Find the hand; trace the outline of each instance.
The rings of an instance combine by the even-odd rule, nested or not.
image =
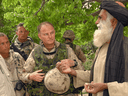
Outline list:
[[[70,74],[71,73],[71,69],[67,64],[59,62],[57,62],[56,67],[60,72],[66,74]]]
[[[46,74],[42,73],[38,73],[41,72],[42,72],[42,70],[38,70],[30,74],[28,78],[31,80],[39,82],[43,82],[41,81],[43,80],[45,76],[44,75]]]
[[[108,89],[108,87],[106,83],[95,83],[91,82],[91,84],[86,83],[84,86],[86,91],[86,92],[90,93],[95,94],[106,89]]]
[[[66,64],[67,66],[71,67],[75,65],[74,62],[74,60],[66,59],[62,60],[61,61],[62,64]]]

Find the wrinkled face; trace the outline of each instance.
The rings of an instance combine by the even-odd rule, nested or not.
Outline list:
[[[52,26],[49,24],[44,24],[46,25],[42,25],[40,30],[40,34],[39,32],[38,37],[42,40],[44,45],[50,45],[54,44],[55,40],[55,31],[53,27],[54,26]]]
[[[18,40],[23,40],[27,39],[29,32],[30,31],[28,31],[22,26],[20,27],[18,27],[18,29],[16,33],[18,37]]]
[[[0,54],[8,54],[10,49],[10,43],[7,37],[5,36],[1,36],[0,39]]]
[[[107,11],[102,9],[100,13],[97,21],[96,22],[98,29],[99,30],[95,30],[94,34],[94,38],[93,41],[95,46],[97,47],[101,47],[104,43],[109,42],[109,41],[111,38],[113,31],[113,29],[111,21],[113,19],[113,15],[112,17],[108,12],[107,14]]]

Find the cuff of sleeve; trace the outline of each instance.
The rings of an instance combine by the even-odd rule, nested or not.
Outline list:
[[[128,90],[127,92],[128,86],[128,82],[119,83],[117,82],[110,82],[112,83],[107,83],[108,87],[109,95],[112,96],[127,96],[128,94]]]
[[[77,88],[83,86],[84,86],[85,83],[89,82],[90,75],[89,77],[89,75],[90,73],[86,75],[84,74],[87,73],[83,70],[75,70],[77,74],[76,77],[73,77],[73,83],[75,88]]]
[[[31,84],[32,82],[33,81],[28,79],[28,78],[31,73],[28,73],[25,77],[25,82]]]
[[[115,96],[115,95],[117,92],[117,86],[116,88],[117,82],[109,82],[111,83],[107,83],[108,87],[108,91],[110,95],[111,94],[110,96]]]

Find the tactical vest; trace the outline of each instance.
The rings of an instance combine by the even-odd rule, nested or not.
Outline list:
[[[14,44],[16,43],[12,43],[10,47],[10,49],[13,49],[14,51],[19,53],[24,59],[26,61],[30,53],[35,46],[35,45],[31,37],[26,37],[31,39],[31,41],[26,41],[26,43],[22,43],[20,46],[20,48],[22,48],[20,49]],[[26,49],[28,50],[26,51],[27,50],[21,51],[21,49],[23,49],[24,47],[28,46],[30,47]]]
[[[60,44],[58,48],[56,48],[56,52],[54,58],[52,59],[47,59],[47,58],[43,52],[43,49],[41,45],[37,46],[32,55],[33,55],[33,57],[35,61],[35,66],[36,64],[34,71],[41,69],[43,69],[43,73],[45,73],[45,74],[50,70],[54,68],[55,68],[57,62],[68,58],[68,51],[65,45],[66,44]],[[28,91],[30,95],[31,96],[59,96],[59,94],[57,94],[53,93],[48,90],[47,89],[44,84],[44,81],[40,82],[37,82],[33,81],[33,83],[29,85],[28,86],[29,91],[28,89]],[[73,78],[72,76],[68,76],[70,77],[70,86],[69,90],[65,93],[62,95],[70,94],[68,93],[73,93],[74,91],[75,90],[76,93],[75,87],[74,89],[73,83]]]

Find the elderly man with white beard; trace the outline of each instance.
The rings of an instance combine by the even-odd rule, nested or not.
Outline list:
[[[87,77],[89,73],[88,71],[82,71],[76,70],[76,81],[78,81],[78,86],[85,84],[85,88],[88,93],[93,93],[88,95],[91,96],[128,96],[128,90],[127,92],[128,86],[128,77],[126,73],[128,73],[128,62],[127,58],[128,54],[128,38],[124,37],[123,34],[123,27],[128,25],[128,11],[123,4],[123,3],[115,1],[103,1],[101,4],[101,11],[99,15],[98,19],[96,22],[98,28],[99,29],[94,32],[94,45],[98,47],[98,49],[95,55],[95,59],[92,67],[90,77],[91,77],[90,80],[91,83],[86,83],[84,83],[88,81],[88,77]],[[66,69],[66,66],[65,68],[60,65],[62,69],[62,71]]]
[[[128,76],[126,76],[127,71],[127,63],[128,63],[127,59],[128,51],[127,53],[128,47],[128,38],[124,37],[123,34],[123,27],[127,25],[128,25],[128,11],[125,7],[121,2],[107,1],[103,1],[101,5],[101,11],[99,15],[98,19],[96,22],[98,28],[99,29],[95,31],[94,36],[94,45],[98,47],[98,50],[96,56],[91,72],[91,84],[85,84],[85,88],[87,92],[91,93],[93,93],[88,95],[91,96],[128,96],[128,90],[127,92],[128,86],[128,82],[127,84],[128,78]],[[116,7],[116,11],[115,9]]]

